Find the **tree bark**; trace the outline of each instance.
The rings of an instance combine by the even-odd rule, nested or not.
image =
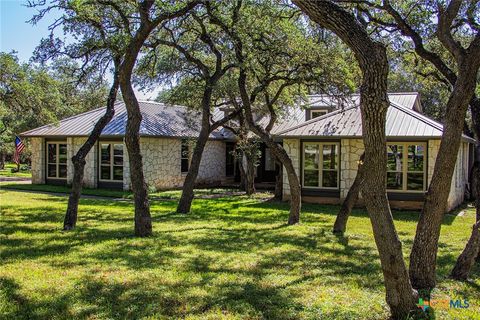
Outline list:
[[[98,120],[88,138],[75,155],[71,158],[74,168],[74,174],[72,182],[72,187],[68,202],[67,208],[64,220],[63,231],[71,230],[75,228],[77,220],[79,200],[80,198],[83,185],[84,169],[86,163],[85,159],[87,155],[98,140],[103,130],[113,117],[115,112],[114,106],[118,91],[119,86],[118,75],[118,67],[119,63],[116,59],[113,81],[109,94],[105,114]]]
[[[359,161],[357,174],[352,185],[349,190],[345,199],[341,206],[340,210],[336,218],[333,229],[333,233],[341,234],[345,233],[347,224],[348,218],[359,197],[360,192],[364,174],[363,164],[364,158],[364,154],[362,154]]]
[[[5,167],[5,162],[6,156],[5,152],[1,151],[3,152],[0,152],[0,170],[3,170]]]
[[[275,161],[279,168],[275,178],[275,185],[274,198],[280,200],[282,199],[283,195],[283,168],[279,160],[277,159],[275,159]]]
[[[244,152],[243,160],[244,158],[244,163],[247,170],[246,169],[245,176],[245,189],[246,195],[250,196],[254,194],[256,192],[255,187],[255,166],[254,164],[255,160],[251,157],[250,153],[245,154]]]
[[[461,139],[464,117],[475,88],[478,66],[476,67],[470,63],[464,63],[459,66],[458,78],[447,103],[447,110],[441,143],[435,163],[435,167],[417,227],[410,257],[410,278],[414,287],[418,289],[433,289],[436,284],[436,262],[441,224],[447,208],[447,204],[451,183]]]
[[[388,63],[385,46],[372,40],[364,28],[358,22],[352,14],[330,1],[311,1],[293,0],[295,4],[314,21],[324,28],[328,28],[335,33],[351,48],[362,71],[362,83],[360,93],[360,102],[363,136],[365,147],[365,157],[364,170],[370,174],[364,176],[364,182],[361,189],[371,221],[375,241],[379,252],[386,290],[386,299],[394,319],[404,319],[419,310],[416,305],[416,293],[412,288],[403,256],[401,243],[396,232],[386,193],[386,140],[385,131],[386,115],[389,104],[387,94]]]
[[[480,220],[473,226],[471,235],[464,249],[458,258],[454,267],[450,275],[453,279],[460,280],[467,280],[469,274],[475,262],[475,259],[478,255],[480,248],[480,230],[479,232],[480,224]]]
[[[183,185],[182,192],[177,208],[177,213],[186,213],[190,212],[191,206],[194,196],[194,188],[196,179],[198,175],[200,165],[204,149],[210,134],[210,110],[211,98],[213,90],[208,84],[202,99],[202,120],[200,133],[197,139],[188,172]]]

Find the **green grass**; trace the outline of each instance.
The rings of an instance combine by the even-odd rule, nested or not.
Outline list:
[[[174,214],[176,201],[152,201],[154,237],[143,239],[133,237],[133,208],[131,202],[94,199],[81,199],[77,230],[65,233],[60,231],[67,197],[3,190],[0,194],[1,217],[0,318],[7,319],[384,319],[388,316],[380,267],[368,217],[362,210],[355,211],[348,224],[348,234],[341,238],[333,236],[330,231],[338,208],[334,206],[303,205],[302,224],[292,227],[284,225],[288,214],[288,204],[241,196],[215,199],[198,199],[194,201],[192,215]],[[463,216],[446,215],[442,230],[438,262],[439,282],[432,298],[460,297],[470,300],[470,309],[436,310],[436,319],[478,319],[480,312],[480,267],[476,267],[472,275],[475,280],[463,283],[450,280],[446,277],[468,237],[474,218],[474,211],[469,208]],[[395,212],[396,225],[406,256],[410,251],[418,213],[408,212]]]
[[[5,168],[0,170],[0,176],[3,177],[13,177],[26,178],[30,178],[32,177],[31,172],[30,170],[26,170],[18,172],[12,172],[12,169],[16,169],[17,165],[14,163],[5,163]],[[20,166],[24,166],[26,165],[22,165]]]
[[[67,186],[39,184],[23,184],[4,182],[0,184],[0,189],[45,192],[70,194],[71,188]],[[133,195],[131,191],[127,191],[111,189],[100,189],[82,188],[82,194],[94,196],[118,198],[133,199]],[[150,197],[166,199],[179,199],[181,195],[181,190],[169,190],[165,191],[153,191],[149,193]],[[198,196],[208,196],[219,195],[228,192],[236,192],[236,189],[214,188],[208,189],[196,189],[194,193]],[[260,193],[259,195],[264,195]]]

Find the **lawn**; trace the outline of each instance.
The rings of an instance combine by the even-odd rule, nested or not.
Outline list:
[[[17,167],[18,166],[14,163],[5,163],[5,168],[0,170],[0,177],[11,177],[26,178],[30,178],[32,177],[31,172],[30,170],[22,170],[19,172],[12,172],[12,169],[16,169]],[[20,166],[24,166],[26,165],[22,165]]]
[[[380,266],[368,218],[362,210],[356,210],[348,225],[348,234],[344,237],[333,236],[330,231],[338,208],[334,206],[304,205],[301,225],[285,226],[289,208],[285,203],[273,202],[262,196],[256,198],[238,197],[194,200],[192,215],[174,214],[176,200],[152,201],[154,236],[146,239],[133,238],[132,202],[95,199],[83,199],[80,206],[78,227],[74,232],[60,232],[67,197],[7,190],[0,190],[1,217],[0,319],[329,319],[384,319],[388,316]],[[439,286],[433,293],[433,299],[457,298],[468,299],[471,306],[467,309],[435,310],[436,319],[478,319],[480,312],[480,267],[476,267],[473,274],[474,281],[463,283],[448,280],[446,276],[467,239],[474,219],[474,211],[468,208],[463,215],[446,215],[442,229],[439,256]],[[394,212],[395,222],[407,256],[410,250],[418,214],[413,212]]]

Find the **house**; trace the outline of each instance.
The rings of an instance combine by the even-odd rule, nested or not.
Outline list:
[[[358,94],[343,98],[321,95],[310,95],[306,104],[289,109],[272,131],[279,143],[283,145],[293,162],[301,182],[303,200],[307,202],[324,203],[340,203],[346,196],[355,178],[359,159],[363,152],[362,129]],[[390,105],[387,115],[386,131],[388,143],[387,183],[388,195],[392,207],[417,209],[421,206],[428,184],[431,179],[443,129],[441,124],[423,115],[419,95],[415,93],[389,93]],[[181,187],[188,169],[193,144],[199,131],[199,114],[180,106],[169,106],[159,103],[145,101],[139,103],[143,118],[140,130],[140,142],[147,185],[160,189]],[[62,120],[56,125],[48,125],[22,133],[22,137],[30,138],[32,151],[32,183],[69,184],[73,176],[73,166],[70,160],[83,143],[97,120],[105,111],[101,108]],[[84,182],[87,187],[130,188],[128,157],[123,141],[127,116],[124,103],[117,103],[115,116],[102,133],[100,140],[87,157]],[[226,128],[220,128],[211,133],[203,155],[197,180],[198,184],[221,185],[233,180],[236,172],[236,163],[231,153],[235,144],[235,136]],[[474,140],[463,135],[447,207],[451,210],[463,202],[468,182],[469,170],[471,166]],[[274,181],[276,168],[269,149],[262,146],[262,157],[257,172],[258,181]],[[289,200],[290,192],[287,176],[284,172],[283,195],[285,200]],[[213,117],[220,117],[223,110],[216,110]]]

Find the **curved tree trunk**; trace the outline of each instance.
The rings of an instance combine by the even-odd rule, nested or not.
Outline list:
[[[352,14],[346,11],[331,1],[322,1],[292,0],[295,4],[313,20],[323,27],[331,30],[339,36],[353,51],[361,69],[363,77],[360,93],[360,105],[361,109],[363,137],[365,146],[365,157],[364,170],[370,174],[364,176],[364,182],[361,189],[371,221],[375,241],[380,257],[386,291],[386,299],[394,319],[405,319],[418,310],[416,303],[416,293],[412,288],[403,256],[401,243],[396,232],[386,193],[386,140],[385,131],[386,115],[389,104],[387,93],[388,62],[385,47],[381,44],[372,40],[364,28],[358,22]]]
[[[279,166],[278,171],[275,178],[275,185],[274,198],[280,200],[282,199],[283,195],[283,167],[279,161],[275,157],[276,164]]]
[[[194,190],[196,179],[197,178],[204,149],[209,137],[211,131],[210,120],[210,113],[211,99],[213,91],[213,87],[211,83],[207,81],[202,98],[202,114],[201,129],[198,137],[195,146],[188,172],[183,185],[181,197],[177,206],[177,213],[186,213],[190,212],[191,206],[194,196]]]
[[[113,117],[115,112],[114,106],[118,91],[119,86],[118,71],[118,59],[115,63],[115,68],[112,87],[111,87],[107,101],[107,105],[105,113],[97,122],[94,127],[88,138],[75,155],[71,158],[74,168],[74,174],[72,182],[72,189],[69,198],[66,212],[64,220],[63,230],[71,230],[75,228],[77,220],[79,200],[80,198],[83,185],[84,169],[86,163],[85,158],[98,140],[103,130]]]
[[[341,206],[340,210],[336,218],[333,229],[333,233],[341,234],[345,233],[347,224],[348,218],[359,197],[361,187],[363,180],[364,170],[363,168],[364,154],[362,154],[359,161],[357,174],[352,185],[349,190],[345,199]]]
[[[442,221],[447,208],[447,204],[451,183],[461,139],[464,117],[475,87],[477,70],[470,65],[460,65],[459,70],[459,76],[447,103],[445,124],[442,139],[435,164],[435,168],[418,223],[410,257],[410,278],[414,287],[418,289],[433,289],[436,284],[436,262],[438,247],[438,243]]]
[[[458,258],[454,267],[450,275],[453,279],[460,280],[467,280],[469,274],[474,264],[480,250],[480,230],[479,232],[480,225],[480,221],[479,219],[473,227],[471,235],[464,249]],[[477,204],[478,206],[478,199]],[[478,214],[478,208],[477,211]]]

